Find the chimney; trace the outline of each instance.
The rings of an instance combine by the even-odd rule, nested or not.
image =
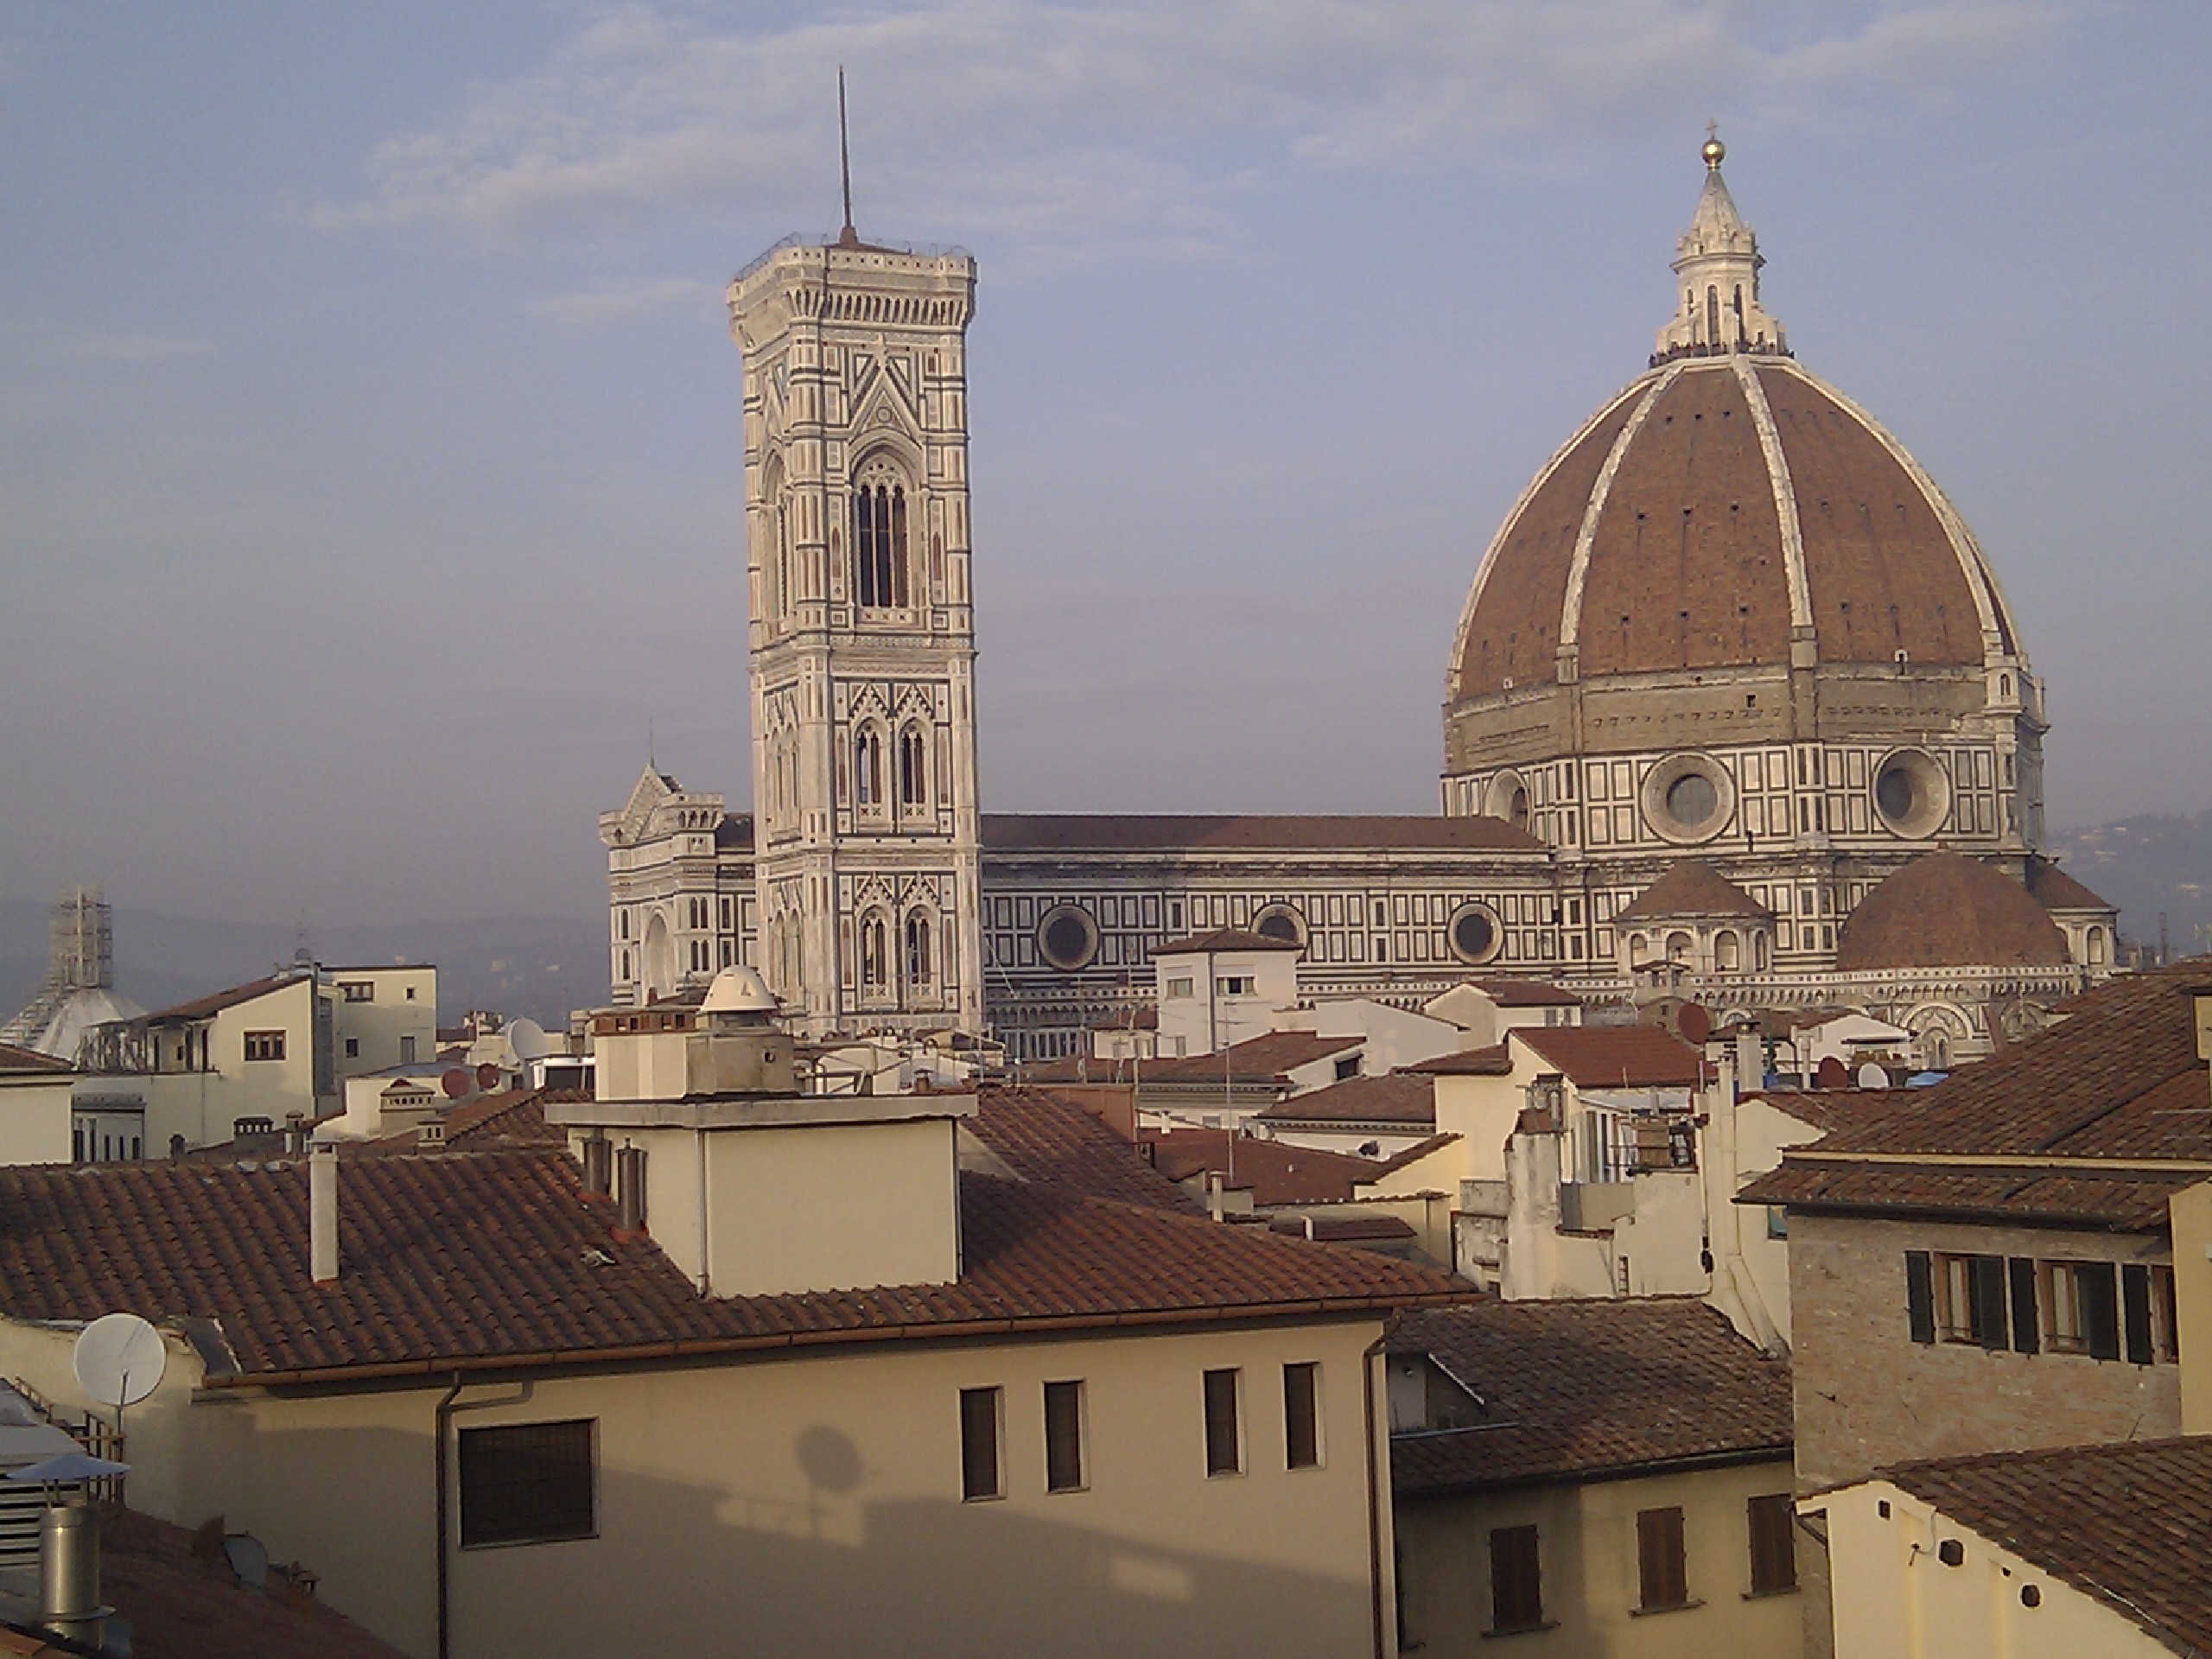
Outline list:
[[[606,1201],[612,1196],[612,1144],[602,1129],[595,1129],[582,1141],[583,1196],[588,1200]]]
[[[40,1623],[60,1636],[97,1649],[104,1644],[104,1619],[111,1610],[99,1604],[99,1546],[97,1513],[87,1503],[48,1507],[41,1521],[40,1548]]]
[[[646,1225],[645,1183],[646,1152],[642,1148],[626,1144],[616,1152],[617,1183],[617,1230],[619,1234],[635,1236],[645,1235]]]
[[[1205,1182],[1207,1209],[1211,1219],[1217,1222],[1224,1221],[1224,1176],[1222,1171],[1209,1170],[1206,1174]]]
[[[339,1191],[338,1149],[334,1143],[326,1142],[314,1146],[309,1154],[311,1275],[316,1285],[334,1285],[340,1276]]]

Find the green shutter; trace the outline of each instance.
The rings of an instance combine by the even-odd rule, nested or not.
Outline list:
[[[2129,1264],[2120,1268],[2126,1357],[2131,1363],[2145,1366],[2152,1363],[2153,1352],[2151,1316],[2149,1270],[2145,1265]]]
[[[1907,1251],[1905,1256],[1908,1297],[1909,1329],[1911,1341],[1931,1345],[1936,1338],[1931,1265],[1928,1251]]]
[[[1978,1255],[1973,1258],[1972,1313],[1975,1336],[1981,1346],[1989,1351],[2001,1351],[2008,1345],[2005,1313],[2006,1282],[2004,1258],[1993,1255]]]
[[[2110,1262],[2086,1262],[2077,1268],[2084,1332],[2089,1354],[2098,1359],[2118,1359],[2120,1351],[2115,1268]]]
[[[2031,1355],[2038,1351],[2039,1319],[2036,1264],[2031,1259],[2014,1258],[2008,1262],[2012,1300],[2012,1347],[2019,1353]]]

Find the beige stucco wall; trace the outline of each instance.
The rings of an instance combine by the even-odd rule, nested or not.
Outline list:
[[[2165,1241],[2145,1236],[1883,1221],[1792,1213],[1789,1240],[1797,1462],[1802,1491],[1858,1479],[1876,1468],[1920,1459],[2173,1435],[2181,1431],[2181,1368],[2170,1363],[2145,1365],[2046,1351],[2031,1357],[1954,1344],[1921,1344],[1910,1340],[1904,1262],[1906,1250],[1999,1254],[2046,1259],[2168,1262]]]
[[[2212,1433],[2212,1181],[2173,1194],[2169,1202],[2177,1310],[2177,1338],[2180,1355],[2182,1432],[2192,1434]],[[2212,999],[2201,999],[2198,1005],[2202,1012]]]
[[[1796,1659],[1802,1652],[1801,1597],[1789,1593],[1751,1597],[1747,1500],[1790,1491],[1789,1465],[1776,1461],[1598,1484],[1545,1485],[1400,1502],[1397,1518],[1407,1652],[1431,1659],[1509,1652],[1543,1659],[1714,1659],[1716,1656]],[[1491,1620],[1488,1535],[1492,1529],[1536,1524],[1544,1614],[1554,1628],[1496,1638],[1486,1637]],[[1687,1580],[1694,1607],[1638,1615],[1637,1512],[1675,1505],[1683,1509]],[[1801,1572],[1809,1541],[1800,1535]]]
[[[50,1077],[0,1080],[0,1165],[70,1163],[73,1156],[72,1105],[74,1076],[65,1072]]]
[[[2171,1659],[2171,1650],[2115,1611],[1952,1521],[1886,1481],[1872,1481],[1822,1497],[1830,1547],[1836,1659]],[[1966,1557],[1957,1567],[1943,1565],[1936,1552],[1949,1538],[1962,1542]],[[2019,1592],[2031,1585],[2039,1592],[2038,1606],[2024,1606]],[[1889,1519],[1878,1514],[1883,1501],[1891,1506]]]
[[[1014,1344],[893,1344],[830,1355],[470,1387],[454,1427],[589,1418],[598,1422],[600,1535],[576,1542],[459,1550],[451,1556],[454,1659],[655,1653],[985,1655],[1366,1655],[1373,1650],[1363,1353],[1381,1332],[1373,1320]],[[189,1527],[217,1514],[320,1573],[324,1599],[416,1656],[435,1652],[434,1414],[439,1389],[276,1397],[192,1389],[190,1357],[178,1348],[168,1382],[130,1423],[130,1501]],[[961,1502],[957,1391],[979,1385],[1005,1389],[1007,1497]],[[1044,1491],[1042,1383],[1071,1378],[1086,1382],[1087,1491]],[[1248,1473],[1210,1479],[1204,1471],[1201,1372],[1225,1365],[1243,1369]],[[1281,1365],[1320,1363],[1324,1467],[1285,1470]],[[0,1370],[73,1404],[67,1333],[0,1324]],[[1384,1563],[1390,1549],[1388,1504],[1379,1513]]]
[[[428,965],[329,969],[327,977],[333,988],[341,990],[334,1007],[335,1067],[340,1077],[410,1064],[432,1065],[435,1061],[436,968]],[[340,987],[348,982],[365,982],[372,988],[372,1001],[345,1001]],[[412,1055],[402,1053],[402,1038],[415,1039]],[[349,1057],[346,1049],[349,1039],[358,1044],[359,1053]]]

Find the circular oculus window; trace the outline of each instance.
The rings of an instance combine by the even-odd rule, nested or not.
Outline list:
[[[1097,925],[1089,912],[1079,906],[1066,903],[1050,911],[1040,919],[1036,934],[1039,950],[1048,964],[1063,971],[1076,971],[1090,965],[1097,955],[1099,940]]]
[[[1726,769],[1711,756],[1688,752],[1666,757],[1648,772],[1642,792],[1645,818],[1662,838],[1679,843],[1691,843],[1710,840],[1725,828],[1733,808],[1733,784]]]
[[[1885,756],[1876,768],[1872,786],[1874,805],[1883,823],[1895,834],[1911,839],[1923,839],[1938,830],[1948,814],[1950,799],[1949,779],[1935,758],[1922,749],[1902,749]]]
[[[1304,918],[1294,907],[1286,904],[1277,904],[1265,907],[1255,918],[1254,931],[1262,936],[1304,947],[1306,938],[1306,928]]]
[[[1467,902],[1453,912],[1447,925],[1447,943],[1455,958],[1468,965],[1480,965],[1493,960],[1503,951],[1503,934],[1499,918],[1487,905]]]

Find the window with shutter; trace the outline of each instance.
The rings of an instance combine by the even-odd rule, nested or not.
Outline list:
[[[2088,1351],[2093,1357],[2109,1360],[2120,1358],[2120,1343],[2115,1264],[2108,1262],[2076,1263],[2075,1272],[2079,1290],[2084,1337]]]
[[[1926,1251],[1909,1251],[1905,1254],[1910,1338],[1918,1344],[1934,1344],[1936,1333],[1931,1257]]]
[[[1678,1506],[1640,1511],[1637,1517],[1640,1600],[1641,1610],[1649,1611],[1684,1606],[1688,1602],[1682,1510]]]
[[[1241,1474],[1243,1468],[1239,1402],[1241,1374],[1236,1368],[1205,1370],[1203,1380],[1206,1469],[1209,1477]]]
[[[1319,1433],[1318,1407],[1318,1364],[1314,1363],[1287,1363],[1283,1368],[1286,1467],[1294,1470],[1318,1467],[1320,1462]]]
[[[1002,1497],[1004,1488],[1000,1448],[1002,1391],[995,1387],[965,1389],[959,1393],[963,1501],[974,1502]]]
[[[1751,1497],[1747,1506],[1752,1594],[1758,1595],[1777,1593],[1797,1588],[1794,1545],[1794,1501],[1787,1493]]]
[[[1079,1380],[1046,1382],[1044,1389],[1046,1445],[1047,1489],[1054,1492],[1084,1489],[1083,1423],[1084,1385]]]
[[[1490,1535],[1492,1615],[1491,1630],[1498,1633],[1539,1629],[1545,1624],[1542,1604],[1538,1529],[1534,1524],[1492,1530]]]
[[[556,1541],[596,1535],[594,1419],[462,1429],[458,1437],[461,1543],[464,1548]]]
[[[2008,1263],[2011,1294],[2012,1347],[2019,1353],[2031,1355],[2038,1351],[2039,1316],[2036,1263],[2031,1259],[2013,1258]]]
[[[2154,1358],[2150,1275],[2147,1266],[2130,1263],[2123,1266],[2120,1271],[2126,1357],[2132,1363],[2148,1366]]]

